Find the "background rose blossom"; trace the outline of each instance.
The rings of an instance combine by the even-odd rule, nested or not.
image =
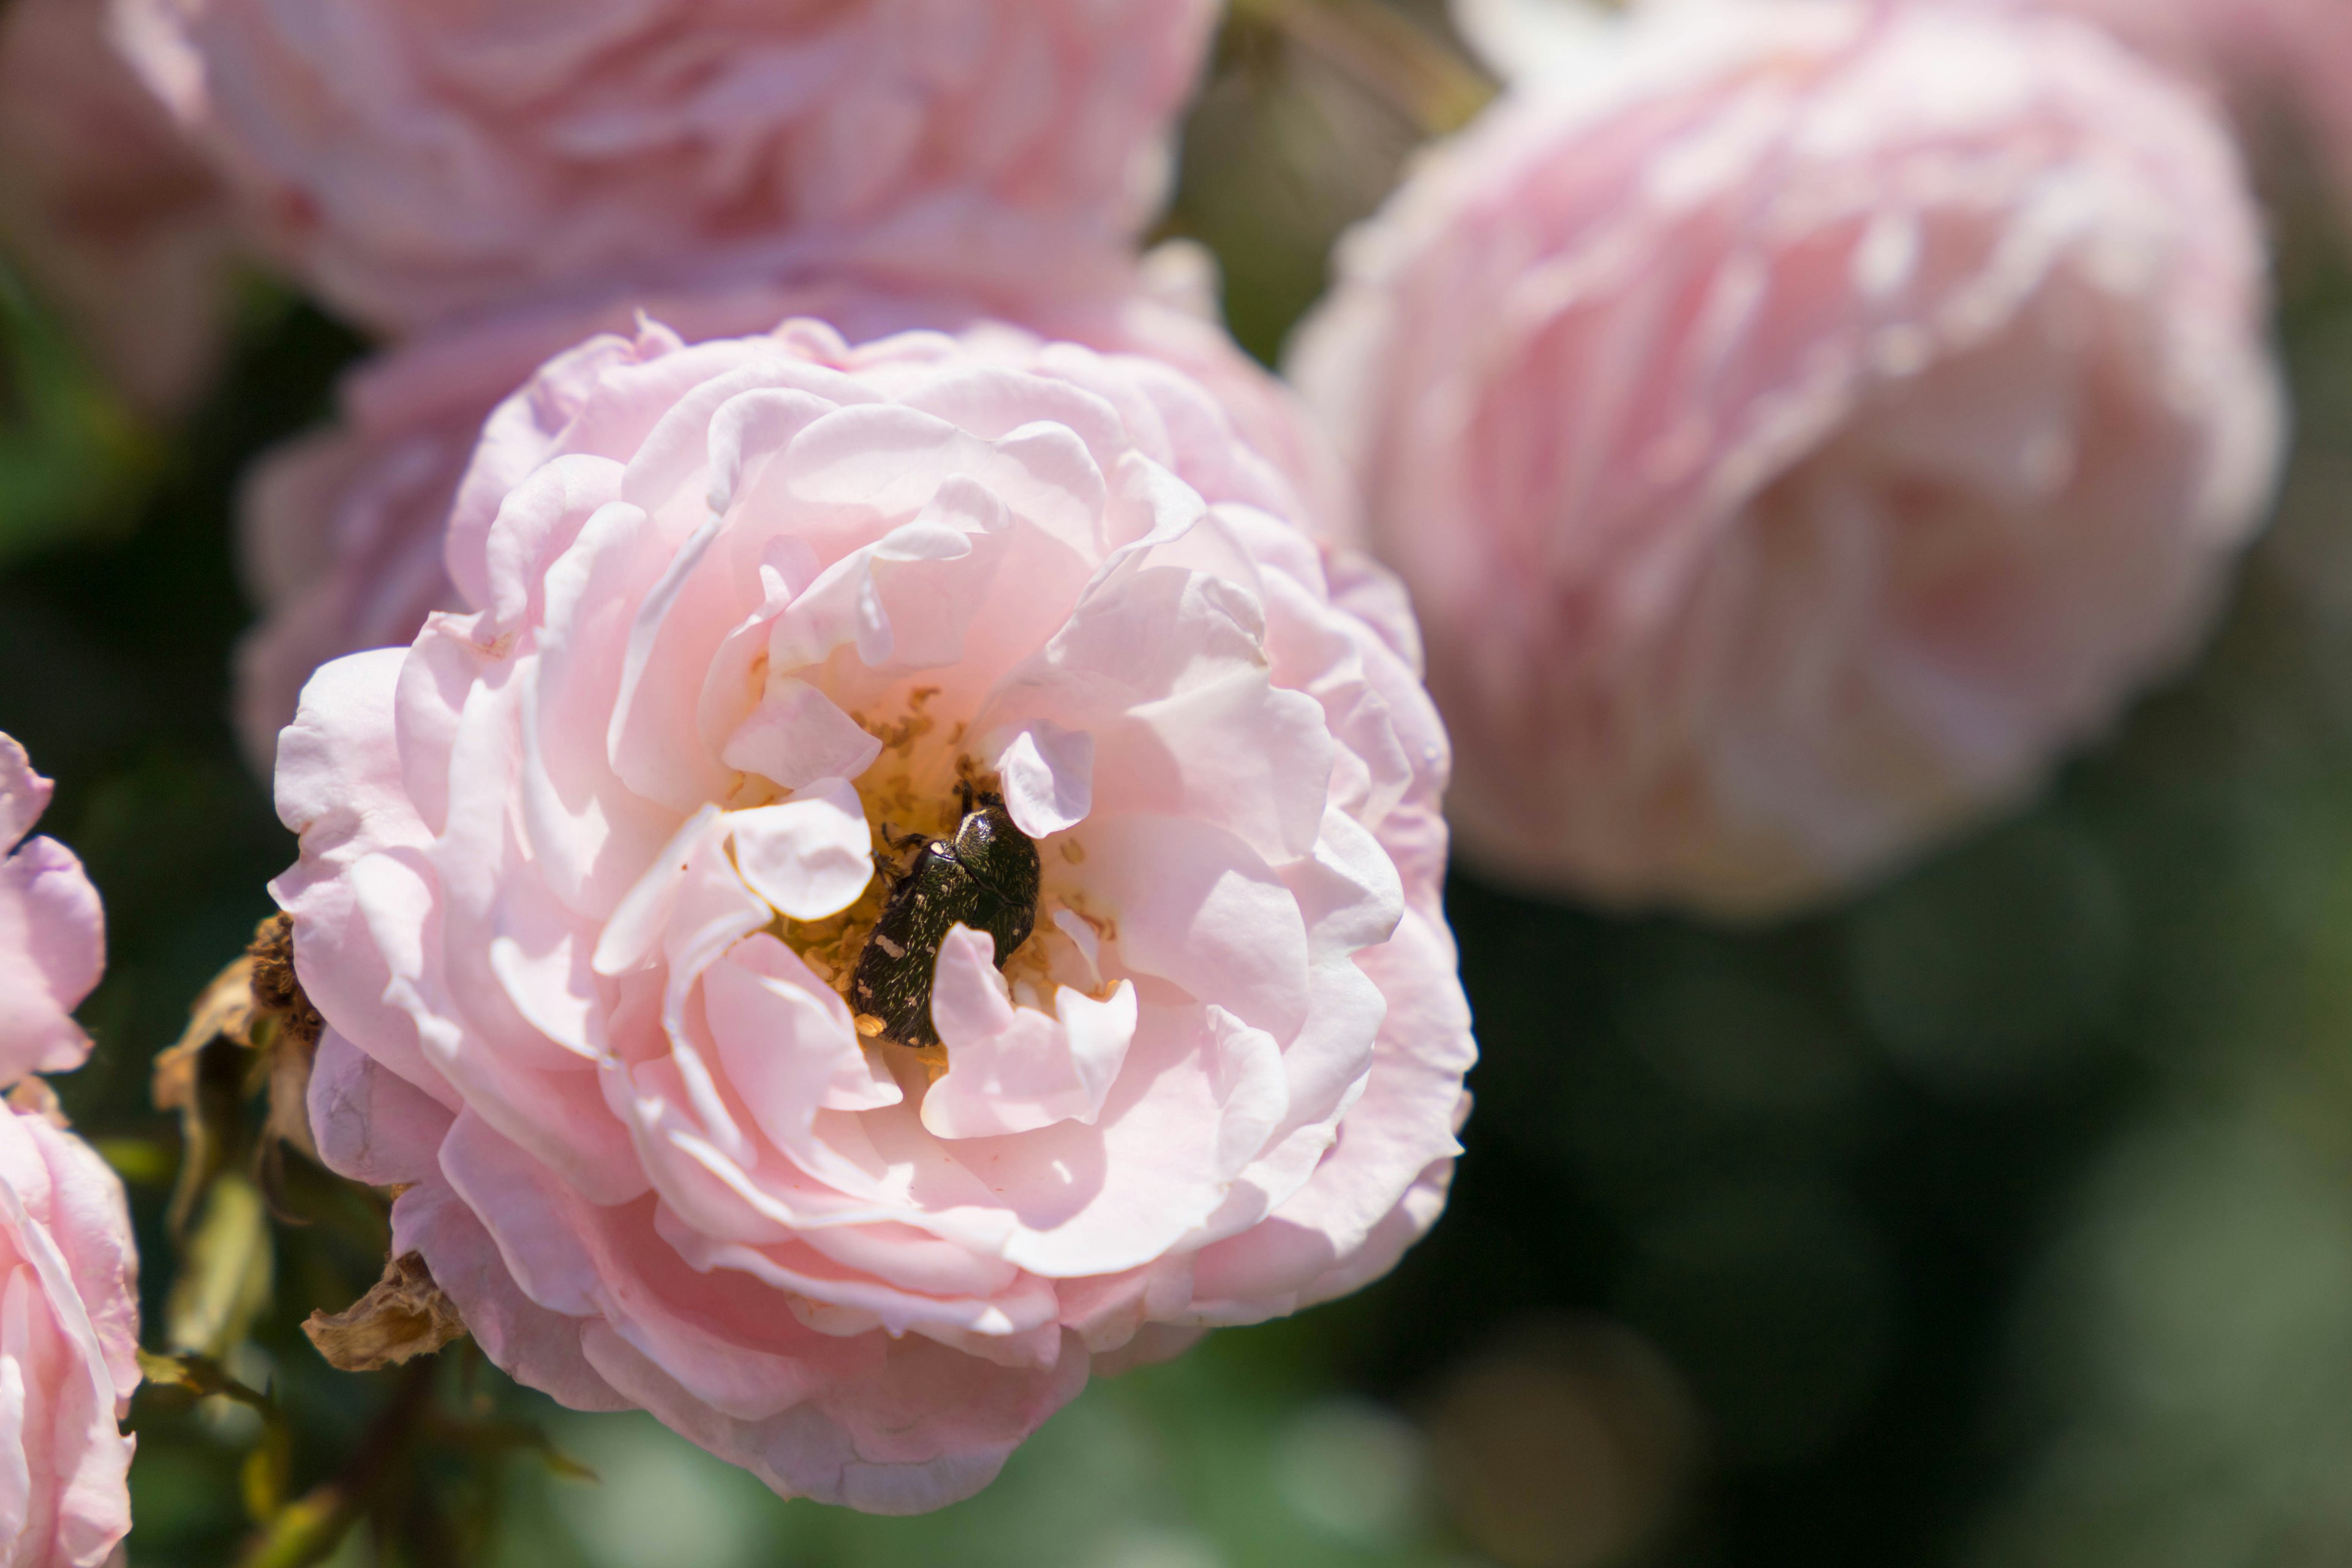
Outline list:
[[[219,156],[271,247],[327,298],[377,325],[407,331],[476,308],[560,290],[705,277],[722,256],[763,266],[772,276],[853,267],[895,285],[1074,286],[1117,269],[1164,189],[1171,124],[1193,82],[1217,8],[1206,0],[604,0],[563,5],[485,7],[449,0],[347,0],[293,8],[256,0],[117,0],[137,26],[137,55],[151,80]]]
[[[1442,1206],[1472,1047],[1443,910],[1444,741],[1409,663],[1409,616],[1378,569],[1319,549],[1288,516],[1295,492],[1202,390],[1171,369],[991,327],[851,347],[806,320],[765,337],[688,346],[664,326],[592,341],[554,361],[494,416],[457,501],[446,559],[474,616],[436,616],[412,648],[353,656],[320,672],[278,750],[280,815],[302,834],[301,863],[278,882],[306,989],[329,1020],[310,1102],[324,1158],[354,1179],[400,1184],[394,1247],[420,1250],[495,1362],[576,1408],[638,1406],[779,1489],[881,1512],[917,1512],[970,1494],[1095,1371],[1170,1354],[1211,1323],[1255,1321],[1352,1289],[1386,1270]],[[863,1047],[840,994],[884,889],[872,875],[877,828],[952,829],[959,766],[992,771],[1045,864],[1037,931],[1000,975],[988,937],[951,934],[937,960],[943,1078],[898,1046]]]
[[[36,1112],[0,1107],[0,1562],[24,1568],[99,1568],[128,1532],[131,1522],[127,1477],[135,1442],[118,1429],[141,1375],[138,1364],[137,1260],[121,1183],[92,1150]]]
[[[224,341],[234,224],[226,193],[107,40],[105,6],[91,0],[14,0],[0,10],[0,247],[67,314],[118,386],[149,412],[176,409],[198,391]]]
[[[2352,8],[2336,0],[1982,0],[1988,4],[2075,13],[2186,77],[2206,84],[2227,98],[2253,148],[2266,153],[2293,144],[2298,133],[2308,136],[2344,202],[2352,205]]]
[[[88,1057],[91,1043],[71,1015],[95,986],[104,968],[104,921],[98,896],[74,853],[49,837],[26,837],[50,801],[53,785],[32,771],[26,751],[11,737],[0,733],[0,1087],[29,1075],[78,1068]]]
[[[856,341],[917,327],[954,329],[990,315],[982,302],[940,289],[918,298],[838,281],[828,285],[725,284],[507,313],[426,335],[367,362],[343,383],[339,423],[278,449],[254,468],[240,505],[241,556],[250,593],[265,615],[237,652],[236,719],[247,757],[262,777],[270,775],[278,732],[293,719],[300,689],[318,667],[347,653],[410,643],[432,610],[460,607],[441,559],[448,510],[485,418],[545,360],[597,331],[625,331],[642,310],[692,341],[761,331],[794,314],[821,317]],[[1150,355],[1195,375],[1295,487],[1298,511],[1324,533],[1352,532],[1355,500],[1337,456],[1287,389],[1239,351],[1216,321],[1213,272],[1188,247],[1167,246],[1145,259],[1126,288],[1106,296],[1035,301],[1020,318],[1055,337]]]
[[[2036,778],[2053,753],[2105,723],[2122,698],[2192,647],[2232,551],[2255,523],[2281,450],[2260,228],[2226,138],[2196,101],[2084,26],[1941,8],[1799,3],[1664,10],[1633,26],[1605,66],[1536,79],[1423,166],[1389,209],[1345,247],[1342,285],[1301,338],[1297,374],[1339,426],[1370,499],[1371,539],[1412,586],[1430,644],[1433,687],[1463,756],[1452,812],[1465,851],[1504,879],[1738,913],[1780,909],[1867,872]]]

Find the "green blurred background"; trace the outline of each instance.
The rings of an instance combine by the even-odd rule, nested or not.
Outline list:
[[[2024,808],[1836,912],[1764,931],[1734,931],[1528,902],[1458,879],[1449,892],[1485,1056],[1451,1212],[1390,1280],[1292,1322],[1222,1334],[1181,1362],[1094,1386],[975,1500],[925,1520],[886,1521],[784,1501],[642,1418],[568,1415],[455,1347],[429,1372],[431,1408],[373,1500],[382,1531],[353,1533],[335,1563],[1023,1568],[1586,1568],[1803,1563],[1818,1568],[2282,1568],[2352,1563],[2352,272],[2311,202],[2280,192],[2282,331],[2298,403],[2299,447],[2276,524],[2251,556],[2209,657]],[[310,308],[256,280],[228,374],[182,429],[145,430],[110,401],[40,306],[0,271],[0,721],[60,784],[46,827],[81,853],[109,905],[113,968],[86,1011],[99,1054],[59,1091],[132,1182],[151,1321],[162,1321],[176,1257],[162,1226],[179,1134],[148,1102],[149,1063],[269,906],[261,886],[292,854],[226,727],[227,649],[249,616],[228,551],[234,484],[254,452],[323,416],[334,376],[364,345]],[[1265,357],[1318,290],[1331,237],[1378,203],[1417,140],[1457,119],[1479,91],[1426,9],[1349,0],[1310,10],[1346,27],[1244,5],[1187,136],[1184,183],[1167,232],[1204,240],[1223,262],[1235,331]],[[330,1373],[296,1331],[311,1309],[343,1307],[376,1275],[373,1214],[288,1227],[240,1268],[251,1299],[226,1314],[229,1366],[283,1401],[294,1491],[340,1472],[404,1376]],[[136,1568],[233,1561],[262,1422],[247,1410],[148,1394],[137,1406]]]

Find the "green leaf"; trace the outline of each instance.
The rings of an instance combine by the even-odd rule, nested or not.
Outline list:
[[[253,1407],[269,1420],[277,1420],[280,1414],[274,1399],[268,1394],[255,1389],[234,1377],[214,1359],[202,1355],[163,1355],[142,1350],[137,1354],[143,1379],[151,1385],[183,1392],[199,1397],[225,1397]]]
[[[125,1137],[95,1140],[94,1146],[102,1159],[128,1184],[135,1187],[162,1188],[172,1184],[178,1156],[168,1145],[152,1139]]]
[[[359,1517],[355,1501],[340,1488],[327,1485],[281,1508],[236,1560],[237,1568],[310,1568],[332,1555]]]
[[[272,1292],[274,1262],[267,1206],[257,1187],[240,1173],[224,1172],[213,1181],[167,1301],[166,1339],[176,1351],[222,1358],[245,1340],[256,1316],[268,1305]]]

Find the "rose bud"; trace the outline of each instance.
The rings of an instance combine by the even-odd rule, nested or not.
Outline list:
[[[1304,390],[1332,419],[1366,492],[1370,542],[1408,583],[1428,639],[1433,689],[1462,756],[1450,811],[1465,856],[1492,878],[1537,889],[1745,917],[1782,911],[1848,887],[2037,784],[2059,752],[2100,732],[2131,695],[2197,647],[2235,553],[2263,516],[2282,454],[2281,395],[2266,338],[2266,263],[2258,218],[2227,135],[2202,103],[2084,25],[1945,6],[1727,3],[1645,13],[1584,59],[1553,58],[1463,135],[1429,155],[1382,214],[1345,244],[1338,289],[1302,334],[1293,363]]]
[[[1121,268],[1167,185],[1171,127],[1199,70],[1218,8],[1207,0],[856,0],[819,5],[662,0],[638,5],[488,5],[465,0],[367,0],[293,7],[260,0],[118,0],[143,71],[236,185],[263,243],[326,299],[379,328],[406,331],[463,312],[583,288],[672,284],[731,260],[777,277],[859,269],[880,286],[991,283],[1039,292],[1083,286]]]
[[[410,648],[352,655],[319,672],[277,750],[279,813],[301,836],[300,862],[277,883],[304,991],[327,1021],[309,1100],[321,1156],[352,1179],[394,1186],[394,1255],[417,1254],[488,1355],[520,1381],[583,1410],[639,1406],[781,1490],[886,1513],[932,1509],[973,1492],[1090,1374],[1173,1353],[1208,1326],[1263,1321],[1352,1289],[1387,1270],[1442,1207],[1473,1047],[1442,906],[1445,740],[1416,678],[1402,597],[1381,572],[1297,524],[1293,487],[1180,372],[993,326],[849,344],[825,325],[798,320],[766,336],[689,345],[663,325],[593,340],[551,362],[492,417],[455,504],[446,560],[469,615],[435,615]]]
[[[104,918],[99,897],[75,854],[52,838],[26,837],[50,803],[53,784],[33,772],[25,750],[11,737],[0,733],[0,1089],[31,1074],[69,1071],[84,1064],[92,1044],[72,1014],[95,987],[105,965]]]
[[[94,1151],[37,1110],[0,1106],[0,1560],[31,1568],[96,1568],[108,1562],[131,1526],[128,1473],[135,1443],[118,1427],[140,1380],[136,1256],[122,1184]]]
[[[174,412],[200,392],[226,336],[234,222],[226,192],[110,44],[106,34],[108,13],[100,0],[14,0],[0,10],[0,248],[89,345],[101,369],[129,399],[147,413]]]

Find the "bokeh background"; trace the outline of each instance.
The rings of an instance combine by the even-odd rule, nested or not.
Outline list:
[[[197,1237],[217,1301],[166,1300],[178,1258],[163,1225],[180,1134],[149,1102],[151,1062],[269,906],[262,886],[293,854],[227,731],[227,650],[250,615],[228,549],[234,487],[255,452],[322,417],[336,374],[366,345],[307,303],[252,279],[229,374],[180,428],[145,426],[110,399],[43,306],[0,269],[0,721],[60,784],[46,828],[80,853],[108,902],[113,967],[84,1015],[100,1044],[89,1069],[59,1083],[69,1111],[131,1182],[152,1321],[210,1311],[228,1365],[278,1394],[281,1424],[225,1402],[142,1394],[131,1562],[139,1568],[229,1563],[247,1530],[249,1489],[363,1474],[391,1544],[357,1531],[331,1561],[580,1568],[1664,1568],[1802,1563],[1816,1568],[2293,1568],[2352,1562],[2352,265],[2291,164],[2272,194],[2299,442],[2283,501],[2207,657],[2032,803],[1831,914],[1750,931],[1526,901],[1457,876],[1449,891],[1484,1055],[1450,1213],[1388,1281],[1290,1322],[1221,1334],[1181,1362],[1092,1387],[973,1501],[921,1521],[877,1520],[785,1501],[641,1417],[568,1415],[457,1346],[419,1373],[331,1374],[296,1326],[359,1295],[382,1262],[381,1216],[359,1204],[294,1204],[300,1226],[223,1222]],[[1433,7],[1364,0],[1258,0],[1238,5],[1186,136],[1183,186],[1166,229],[1215,251],[1235,332],[1267,360],[1321,288],[1331,239],[1381,201],[1415,142],[1465,118],[1486,91]],[[358,1447],[390,1408],[411,1411],[398,1450],[364,1464]]]

